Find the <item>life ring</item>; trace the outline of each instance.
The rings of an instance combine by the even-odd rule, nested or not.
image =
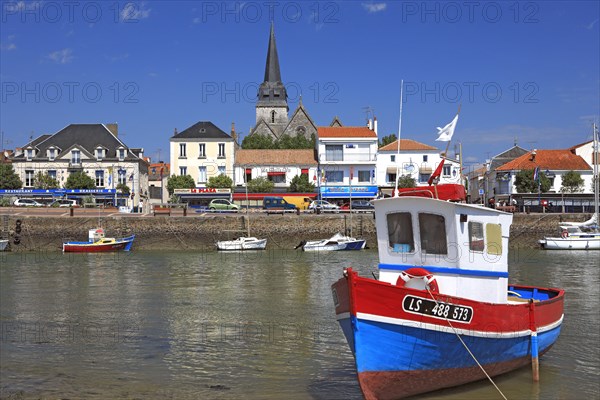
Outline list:
[[[562,238],[567,238],[569,235],[568,231],[564,230],[563,230],[561,234]]]
[[[396,282],[396,286],[400,287],[404,287],[410,280],[414,278],[418,278],[423,279],[426,285],[432,293],[439,293],[439,288],[436,280],[434,276],[430,272],[425,269],[421,268],[410,268],[401,272]]]

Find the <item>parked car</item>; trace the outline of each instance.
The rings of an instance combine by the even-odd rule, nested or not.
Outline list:
[[[208,206],[209,210],[214,211],[218,210],[222,210],[239,211],[240,208],[239,205],[233,203],[226,199],[215,199],[211,200]]]
[[[369,201],[365,200],[353,200],[352,203],[352,210],[368,212],[369,211],[373,211],[374,207]],[[349,203],[345,203],[339,208],[342,210],[350,210],[350,203],[348,202]]]
[[[315,200],[309,205],[308,209],[314,212],[320,211],[321,212],[339,212],[340,207],[338,205],[327,202],[329,201],[321,200]]]
[[[267,210],[267,213],[275,211],[278,212],[293,211],[297,211],[300,209],[296,205],[288,202],[282,197],[271,196],[263,197],[263,209]]]
[[[18,199],[12,204],[17,207],[43,207],[44,205],[32,199]]]
[[[57,207],[64,208],[75,207],[79,207],[79,206],[76,200],[72,199],[59,199],[61,200],[56,200],[48,205],[50,206],[48,207]]]

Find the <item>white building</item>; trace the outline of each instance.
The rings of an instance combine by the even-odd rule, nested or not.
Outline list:
[[[318,182],[321,197],[326,199],[339,200],[348,199],[351,193],[352,198],[372,198],[377,197],[376,170],[378,139],[375,127],[363,127],[329,126],[331,127],[318,127],[317,144],[318,159],[321,178]]]
[[[461,177],[460,164],[458,160],[446,159],[442,158],[440,150],[435,147],[409,139],[400,139],[400,150],[398,151],[398,140],[380,148],[379,147],[377,161],[377,184],[385,194],[389,194],[392,188],[394,188],[396,179],[403,175],[412,177],[418,186],[426,186],[429,178],[442,161],[444,164],[439,183],[461,183]]]
[[[263,177],[273,182],[276,187],[288,187],[295,176],[302,175],[307,175],[308,179],[316,185],[317,173],[317,162],[315,158],[315,151],[312,149],[249,149],[247,150],[237,150],[235,158],[235,179],[234,184],[238,186],[244,186],[246,182],[259,177]]]

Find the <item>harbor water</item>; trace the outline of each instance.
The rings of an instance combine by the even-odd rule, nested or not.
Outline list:
[[[373,251],[310,253],[288,250],[251,253],[183,252],[138,252],[111,254],[14,253],[0,255],[0,398],[7,399],[108,399],[362,399],[351,353],[335,319],[330,285],[341,277],[343,268],[351,266],[364,275],[377,274],[377,253]],[[600,399],[600,314],[600,269],[597,252],[516,250],[509,255],[510,282],[566,289],[564,328],[557,343],[540,361],[540,383],[533,383],[529,367],[493,379],[508,399]],[[425,399],[497,399],[501,396],[487,380],[420,396]]]

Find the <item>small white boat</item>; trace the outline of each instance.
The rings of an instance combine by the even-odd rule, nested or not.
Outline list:
[[[264,250],[266,247],[267,239],[259,239],[255,237],[240,237],[236,239],[228,241],[217,241],[217,249],[223,251],[229,251],[252,250]]]
[[[341,235],[340,233],[336,233],[335,235],[328,239],[302,242],[298,247],[301,247],[303,251],[331,251],[354,250],[360,250],[365,248],[366,244],[366,239],[357,239],[352,237]]]
[[[559,237],[547,237],[538,241],[542,248],[550,250],[600,250],[600,232],[597,230],[591,230],[587,231],[578,226],[561,226],[560,229],[561,233]]]
[[[0,239],[0,251],[5,251],[7,249],[9,242],[10,241],[6,239],[2,239],[1,241]]]

